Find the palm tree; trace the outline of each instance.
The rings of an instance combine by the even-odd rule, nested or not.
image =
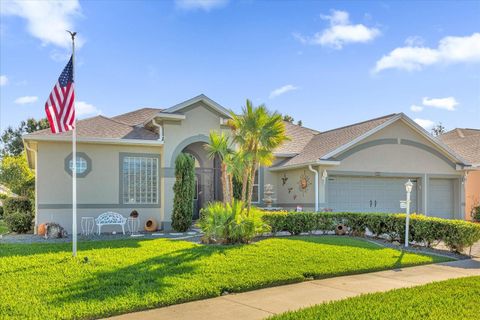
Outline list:
[[[231,202],[231,185],[230,180],[227,176],[227,161],[231,153],[229,137],[222,132],[220,134],[212,130],[209,137],[210,141],[208,144],[205,144],[205,148],[210,159],[214,159],[217,155],[221,163],[221,173],[222,189],[223,201],[225,204]]]
[[[265,105],[254,107],[251,101],[247,99],[246,105],[242,110],[242,114],[238,115],[232,114],[232,118],[229,124],[233,132],[234,140],[243,151],[245,155],[249,158],[243,175],[242,194],[242,201],[246,196],[247,205],[249,211],[251,204],[254,178],[259,165],[271,165],[274,149],[281,145],[284,141],[288,139],[285,132],[285,127],[281,115],[275,112],[273,113],[269,112]]]

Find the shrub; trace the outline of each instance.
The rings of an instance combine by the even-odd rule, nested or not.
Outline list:
[[[4,200],[4,208],[3,206],[5,216],[9,215],[11,213],[20,212],[25,213],[34,211],[33,210],[31,200],[25,197],[10,197]]]
[[[473,207],[472,210],[472,220],[475,222],[480,222],[480,205]]]
[[[199,223],[200,227],[204,233],[204,242],[211,243],[220,243],[224,244],[241,243],[249,243],[254,237],[270,230],[269,226],[261,220],[262,212],[255,208],[251,208],[248,215],[241,201],[234,200],[233,204],[224,204],[220,202],[211,203],[205,208],[201,210],[201,217]]]
[[[350,212],[336,213],[328,212],[322,213],[300,212],[284,212],[282,213],[265,213],[262,218],[264,222],[271,227],[272,232],[287,231],[293,234],[298,234],[302,232],[310,232],[316,230],[321,230],[325,232],[334,230],[335,226],[339,224],[344,224],[349,230],[350,234],[357,235],[361,235],[368,229],[377,237],[385,234],[389,236],[390,240],[397,240],[403,243],[405,236],[405,226],[406,214],[356,213],[348,213]],[[421,244],[430,246],[436,242],[444,241],[447,246],[452,250],[460,252],[466,247],[472,246],[475,242],[480,240],[480,225],[460,220],[452,220],[430,217],[414,214],[410,216],[409,240]]]
[[[192,223],[193,213],[193,202],[195,183],[195,167],[193,156],[183,153],[181,153],[177,158],[175,162],[175,174],[176,180],[173,188],[174,194],[174,201],[172,219],[172,228],[177,231],[184,232],[188,230]]]
[[[20,233],[25,233],[31,231],[33,223],[34,215],[32,212],[24,212],[16,211],[18,212],[8,213],[5,217],[5,221],[10,231]]]
[[[0,219],[4,218],[3,217],[4,211],[3,206],[0,206]]]

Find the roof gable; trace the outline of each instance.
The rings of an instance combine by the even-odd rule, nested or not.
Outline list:
[[[202,102],[217,112],[222,116],[227,117],[225,118],[230,118],[230,111],[225,108],[216,102],[209,98],[203,94],[202,94],[195,97],[180,103],[171,107],[167,109],[163,110],[163,112],[170,113],[177,113],[199,102]]]
[[[455,162],[465,164],[466,161],[440,141],[431,136],[428,132],[403,113],[392,114],[362,122],[347,126],[319,133],[313,137],[298,155],[287,161],[283,162],[280,166],[285,167],[297,166],[305,164],[311,164],[323,160],[335,160],[335,157],[377,132],[390,125],[400,120],[404,122],[438,149],[442,151],[447,157]]]

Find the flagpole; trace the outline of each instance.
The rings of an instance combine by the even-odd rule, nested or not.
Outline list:
[[[72,134],[72,197],[72,252],[72,256],[75,257],[77,256],[77,169],[76,144],[77,140],[76,123],[76,114],[74,120],[74,126]],[[75,40],[76,32],[67,31],[71,35],[72,43],[72,73],[73,85],[75,85]],[[75,95],[74,97],[73,107],[75,107]]]

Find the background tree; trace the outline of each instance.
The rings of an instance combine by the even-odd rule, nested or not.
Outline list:
[[[15,194],[25,196],[33,200],[35,189],[35,178],[34,174],[28,165],[25,153],[23,151],[20,155],[12,156],[3,156],[0,162],[0,183],[6,186]]]
[[[192,155],[180,153],[175,162],[175,177],[176,179],[173,187],[174,195],[174,201],[172,219],[172,228],[177,231],[184,232],[188,230],[192,224],[193,214],[193,202],[195,186],[195,161]]]
[[[446,132],[445,128],[440,121],[439,123],[434,126],[431,130],[432,134],[435,136],[437,136],[441,135]]]
[[[5,129],[0,138],[2,146],[0,154],[2,157],[7,156],[18,156],[23,152],[24,148],[22,139],[22,135],[28,133],[48,128],[50,127],[48,120],[45,118],[38,120],[38,121],[32,118],[30,118],[25,121],[22,121],[19,126],[15,129],[10,126],[6,129]]]
[[[293,117],[287,114],[286,114],[282,115],[283,122],[284,121],[285,121],[293,124],[295,120]],[[302,120],[298,120],[297,123],[298,126],[302,126]]]

